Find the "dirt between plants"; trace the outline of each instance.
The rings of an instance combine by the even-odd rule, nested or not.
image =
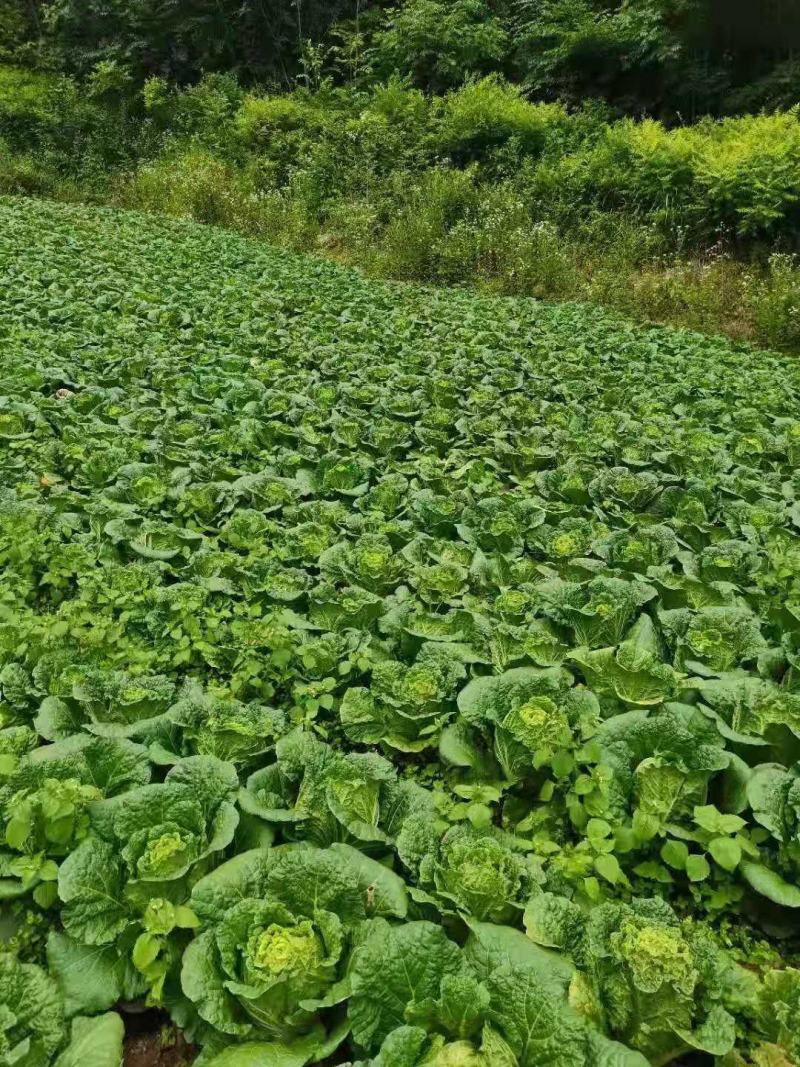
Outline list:
[[[173,1027],[165,1014],[153,1010],[124,1012],[123,1016],[126,1027],[126,1036],[124,1047],[123,1067],[189,1067],[196,1058],[198,1050],[185,1041],[182,1034]]]
[[[195,1058],[196,1052],[180,1038],[171,1045],[165,1046],[160,1034],[149,1034],[126,1040],[124,1052],[123,1067],[188,1067]]]

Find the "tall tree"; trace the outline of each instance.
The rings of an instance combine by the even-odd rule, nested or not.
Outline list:
[[[65,68],[84,75],[101,60],[116,60],[142,79],[154,73],[182,83],[193,81],[203,73],[222,70],[235,72],[245,81],[289,82],[297,71],[305,39],[318,40],[336,19],[354,15],[356,0],[48,0],[46,10],[49,37]]]

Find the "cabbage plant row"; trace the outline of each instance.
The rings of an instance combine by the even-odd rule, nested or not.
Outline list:
[[[200,1049],[200,1067],[296,1067],[321,1062],[376,1067],[635,1067],[683,1062],[786,1067],[800,1057],[800,369],[791,361],[695,335],[636,328],[596,310],[375,284],[339,268],[179,223],[6,199],[0,218],[0,1066],[117,1067],[122,1053],[124,1004],[160,1006]]]

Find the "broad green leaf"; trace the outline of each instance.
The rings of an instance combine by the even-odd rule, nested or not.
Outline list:
[[[790,908],[800,908],[800,888],[784,880],[780,875],[766,867],[750,861],[742,861],[739,868],[745,880],[756,892],[777,904]]]
[[[690,881],[695,882],[699,882],[704,880],[710,876],[710,867],[705,857],[699,854],[690,854],[686,860],[685,869],[687,875]]]
[[[742,848],[736,839],[720,837],[711,840],[708,845],[708,851],[716,862],[726,870],[731,871],[735,869],[742,857]]]
[[[55,1063],[55,1067],[120,1067],[123,1051],[124,1025],[121,1018],[118,1014],[112,1012],[107,1014],[90,1018],[79,1017],[74,1019],[72,1023],[71,1038],[67,1047],[59,1056]]]
[[[64,1002],[65,1010],[68,1017],[105,1011],[121,999],[132,1000],[141,994],[141,981],[127,963],[126,959],[114,945],[84,945],[57,931],[51,931],[47,943],[47,955],[48,965],[59,986]]]
[[[66,931],[78,941],[95,946],[111,943],[126,927],[130,921],[130,914],[124,898],[124,872],[117,852],[111,844],[91,837],[84,840],[60,867],[58,880],[59,896],[65,906],[62,915]]]

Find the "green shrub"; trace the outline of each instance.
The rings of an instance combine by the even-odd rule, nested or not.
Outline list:
[[[394,78],[370,93],[368,97],[354,100],[356,114],[347,126],[347,135],[357,143],[352,147],[366,153],[366,164],[377,173],[384,174],[405,168],[419,168],[432,165],[438,157],[436,101],[402,83],[399,79]],[[358,165],[349,152],[351,165]]]
[[[777,253],[770,257],[766,276],[755,280],[750,286],[749,293],[755,321],[762,335],[773,347],[800,349],[800,265],[796,256]]]
[[[296,248],[309,247],[316,236],[317,228],[299,202],[283,195],[277,190],[257,188],[252,170],[243,170],[203,149],[195,148],[170,154],[142,167],[117,189],[117,204],[149,212],[171,215],[219,226]]]
[[[133,94],[134,79],[129,69],[115,59],[106,59],[97,63],[88,75],[85,82],[85,91],[90,99],[116,109],[124,106]]]
[[[684,201],[693,184],[693,163],[697,147],[673,136],[659,123],[652,120],[640,122],[626,120],[609,127],[603,140],[594,150],[588,161],[587,180],[595,184],[604,204],[623,207],[634,212],[661,210],[666,212],[673,203]]]
[[[247,211],[250,192],[238,171],[230,164],[200,149],[192,149],[162,157],[154,163],[141,167],[121,194],[124,204],[143,210],[190,218],[200,222],[242,228],[241,222]]]
[[[0,139],[0,195],[18,195],[51,196],[58,179],[40,161],[30,155],[13,153],[5,142]]]
[[[411,0],[392,12],[385,30],[377,36],[367,57],[377,78],[386,78],[395,73],[410,77],[418,87],[438,92],[459,85],[469,76],[485,74],[502,67],[510,52],[509,34],[501,21],[493,15],[489,4],[481,0]]]
[[[420,90],[409,87],[400,77],[393,75],[386,83],[375,86],[368,97],[368,110],[383,116],[387,121],[407,129],[424,130],[429,121],[431,106],[430,100]]]
[[[260,176],[258,182],[260,188],[283,188],[288,186],[296,172],[302,168],[329,169],[326,131],[341,119],[338,112],[327,113],[305,94],[299,92],[289,96],[268,96],[249,94],[245,96],[234,118],[234,129],[238,144],[245,153]],[[327,188],[330,183],[322,183]]]
[[[405,205],[388,225],[383,235],[379,260],[381,272],[391,277],[432,281],[441,276],[438,251],[441,243],[453,227],[477,209],[481,198],[481,190],[476,182],[474,170],[458,171],[441,168],[425,172],[406,194]]]
[[[694,239],[707,239],[725,231],[738,238],[774,236],[791,231],[794,223],[794,208],[800,194],[800,125],[797,111],[706,122],[669,131],[656,121],[625,121],[609,127],[603,140],[583,158],[570,159],[555,167],[553,179],[585,199],[593,199],[603,207],[648,215],[662,227],[680,232],[686,226]]]
[[[344,90],[330,93],[330,108],[319,107],[304,92],[288,97],[248,96],[237,115],[237,129],[260,189],[283,189],[302,202],[307,212],[324,217],[341,200],[381,197],[393,175],[421,167],[430,161],[427,140],[431,107],[422,94],[393,80],[373,95],[358,94]]]
[[[337,158],[348,191],[355,187],[362,190],[373,187],[375,179],[386,179],[391,175],[430,166],[436,156],[430,152],[425,138],[426,128],[412,122],[405,126],[370,106],[331,130],[328,139],[329,149]]]
[[[697,189],[695,213],[709,212],[723,224],[731,227],[737,235],[754,237],[769,236],[794,229],[795,207],[800,196],[800,126],[798,109],[789,112],[728,119],[719,124],[706,123],[674,134],[676,138],[683,138],[696,147],[695,180]]]
[[[87,115],[87,105],[82,101],[77,85],[71,79],[29,72],[10,67],[0,67],[0,135],[11,146],[20,150],[28,150],[45,142],[57,143],[65,145],[71,131],[84,125]]]
[[[513,140],[522,153],[536,155],[541,154],[550,136],[570,123],[565,108],[557,104],[533,104],[525,100],[519,89],[492,75],[479,81],[473,81],[445,97],[442,103],[437,138],[438,144],[459,163],[480,159],[489,153]]]
[[[144,108],[158,128],[174,139],[194,142],[219,152],[231,152],[237,140],[234,118],[246,96],[233,74],[209,74],[195,85],[182,90],[172,89],[161,79],[148,79],[143,89]]]
[[[547,222],[535,222],[524,199],[509,181],[491,187],[479,181],[474,168],[463,171],[440,169],[426,173],[409,193],[402,211],[384,226],[379,214],[369,211],[363,201],[350,220],[335,216],[339,232],[358,244],[360,254],[379,233],[379,252],[366,256],[366,264],[375,272],[388,276],[459,285],[467,280],[495,292],[553,297],[572,292],[577,282],[575,267],[556,228]]]
[[[143,146],[140,142],[138,123],[125,109],[111,106],[109,102],[91,97],[91,86],[84,88],[71,78],[0,66],[0,136],[14,152],[47,157],[48,165],[59,175],[79,178],[92,188],[98,176],[138,155]]]
[[[326,217],[324,231],[319,238],[318,247],[328,254],[355,260],[367,271],[377,271],[376,262],[379,257],[375,247],[378,235],[386,224],[381,217],[381,203],[366,199],[345,199],[332,204]]]
[[[301,94],[276,96],[250,94],[245,95],[235,116],[235,125],[240,138],[247,147],[256,151],[268,148],[275,135],[299,132],[311,136],[320,132],[325,122],[323,112]]]

